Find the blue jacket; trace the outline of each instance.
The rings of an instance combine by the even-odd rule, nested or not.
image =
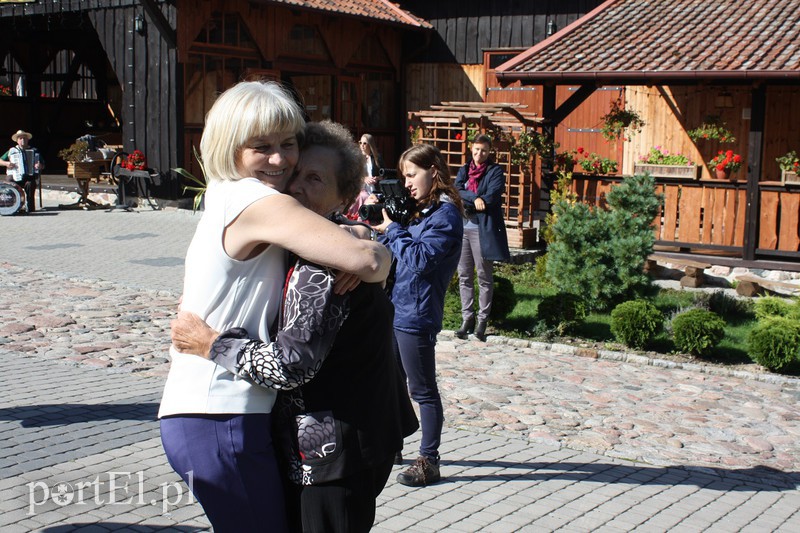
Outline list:
[[[460,257],[463,234],[463,218],[457,207],[449,199],[441,203],[424,217],[415,219],[407,228],[395,222],[388,226],[383,240],[396,258],[395,284],[392,290],[392,302],[395,308],[394,328],[398,330],[411,333],[436,334],[442,329],[445,292],[456,269]]]
[[[487,206],[483,212],[475,212],[478,225],[482,258],[486,260],[499,261],[508,261],[510,257],[503,210],[502,195],[505,190],[506,182],[504,173],[501,167],[494,163],[490,163],[484,177],[479,181],[477,194],[465,189],[468,179],[469,162],[458,171],[455,186],[461,196],[467,210],[474,209],[474,202],[476,198],[481,197]]]

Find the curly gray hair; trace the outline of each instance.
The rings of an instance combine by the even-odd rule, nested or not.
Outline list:
[[[336,152],[339,163],[338,167],[335,171],[338,191],[348,207],[355,200],[362,188],[365,169],[364,157],[350,132],[341,124],[326,120],[321,122],[311,122],[306,124],[304,139],[302,149],[314,146],[319,146],[331,149]]]

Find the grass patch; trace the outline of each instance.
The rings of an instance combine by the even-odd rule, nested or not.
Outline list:
[[[695,307],[707,307],[722,315],[726,323],[724,340],[705,358],[710,362],[735,365],[753,363],[747,352],[747,336],[756,324],[752,301],[734,300],[721,293],[694,292],[669,289],[659,289],[655,287],[648,299],[663,313],[667,321],[682,311]],[[498,335],[510,337],[542,340],[542,328],[537,317],[537,308],[542,299],[556,293],[555,289],[538,278],[533,264],[516,265],[498,264],[495,269],[495,275],[508,279],[514,291],[515,303],[511,311],[503,317],[491,316],[490,324]],[[570,337],[598,343],[617,344],[611,329],[611,313],[607,312],[593,312],[569,332]],[[461,324],[460,301],[456,276],[446,294],[444,329],[456,330]],[[669,330],[665,329],[647,346],[647,350],[663,354],[677,354]]]

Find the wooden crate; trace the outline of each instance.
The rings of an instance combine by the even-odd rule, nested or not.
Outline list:
[[[107,170],[110,160],[98,160],[94,161],[74,162],[67,162],[67,172],[68,176],[78,179],[99,179],[101,173]]]

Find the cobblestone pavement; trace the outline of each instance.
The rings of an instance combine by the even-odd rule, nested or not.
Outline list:
[[[800,380],[770,375],[753,375],[664,362],[654,365],[634,356],[492,337],[487,344],[457,339],[443,331],[436,351],[447,427],[442,447],[444,483],[414,491],[390,481],[381,497],[375,531],[630,531],[660,531],[672,529],[732,531],[793,531],[800,522]],[[189,499],[163,457],[154,418],[167,367],[168,328],[180,290],[183,254],[199,217],[181,211],[139,212],[61,211],[54,209],[28,216],[0,218],[4,238],[0,247],[0,468],[0,531],[56,531],[121,529],[191,531],[208,529],[200,507]],[[418,434],[405,445],[409,457],[417,444]],[[123,480],[129,490],[119,494]]]

